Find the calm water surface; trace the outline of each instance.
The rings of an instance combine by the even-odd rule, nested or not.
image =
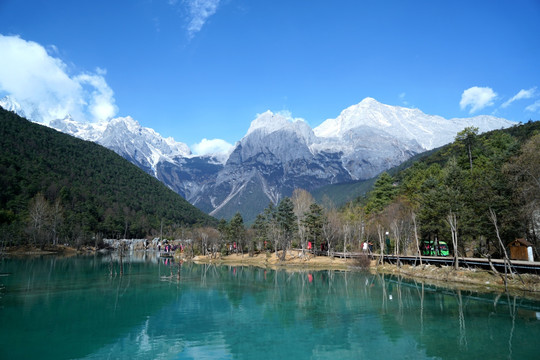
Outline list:
[[[97,257],[13,259],[0,259],[0,359],[334,359],[538,359],[540,332],[540,303],[506,295],[486,294],[439,288],[391,276],[374,275],[358,272],[320,271],[290,272],[241,267],[183,264],[177,280],[178,264],[166,264],[150,257],[134,256],[124,266],[126,274],[118,277],[118,263],[111,263],[110,257]]]

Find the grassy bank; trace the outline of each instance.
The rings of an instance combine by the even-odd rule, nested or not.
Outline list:
[[[399,275],[409,278],[420,279],[425,282],[439,286],[454,288],[468,289],[487,292],[505,292],[505,286],[501,276],[490,271],[479,269],[462,269],[456,270],[452,267],[446,266],[439,267],[432,265],[415,266],[405,265],[398,267],[392,264],[377,265],[375,261],[371,261],[368,271],[389,274]],[[237,254],[223,256],[219,255],[214,258],[210,256],[196,256],[192,260],[197,263],[210,263],[218,265],[254,266],[277,269],[286,269],[291,271],[318,270],[358,270],[362,269],[357,259],[348,259],[332,258],[324,256],[314,256],[310,254],[302,254],[297,251],[289,251],[282,262],[275,253],[257,254],[253,256]],[[507,282],[508,293],[540,300],[540,276],[529,274],[522,274],[518,276],[509,276]]]
[[[304,270],[308,269],[321,270],[349,270],[353,265],[352,261],[343,259],[320,256],[315,256],[311,254],[302,254],[301,251],[288,251],[285,257],[285,260],[281,260],[275,253],[261,253],[251,256],[247,254],[233,254],[225,256],[218,255],[215,259],[211,255],[205,256],[195,256],[192,260],[197,263],[207,263],[246,266],[255,266],[269,268],[276,268],[299,269]],[[277,255],[281,255],[280,251]]]
[[[398,267],[392,264],[386,264],[370,268],[380,273],[399,275],[409,278],[418,279],[431,284],[451,288],[456,288],[474,290],[484,292],[505,292],[505,286],[501,276],[490,271],[479,269],[460,269],[456,270],[452,267],[448,266],[439,267],[432,265],[413,266],[405,265]],[[507,289],[510,294],[540,300],[540,276],[531,274],[522,274],[520,275],[508,276],[507,283]]]

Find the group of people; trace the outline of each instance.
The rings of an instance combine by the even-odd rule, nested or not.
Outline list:
[[[162,244],[162,243],[160,240],[157,245],[158,250],[160,253],[162,248],[167,253],[176,251],[179,247],[183,252],[183,246],[181,245],[174,245],[174,246],[170,244],[166,241]]]
[[[364,241],[362,244],[362,252],[365,254],[372,254],[373,252],[373,243],[370,241]]]

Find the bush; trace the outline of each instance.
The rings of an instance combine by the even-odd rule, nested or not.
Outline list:
[[[365,254],[361,254],[355,261],[357,267],[358,267],[363,270],[365,270],[369,269],[371,262],[369,255]]]

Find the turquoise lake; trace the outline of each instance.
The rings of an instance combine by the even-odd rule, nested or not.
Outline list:
[[[159,261],[154,257],[139,254],[124,263],[124,276],[118,276],[119,264],[107,256],[75,257],[70,258],[50,257],[0,260],[0,359],[400,359],[540,359],[540,302],[503,294],[485,294],[462,290],[451,290],[393,276],[385,276],[353,271],[306,271],[294,272],[247,267],[182,264],[178,278],[179,264]]]

